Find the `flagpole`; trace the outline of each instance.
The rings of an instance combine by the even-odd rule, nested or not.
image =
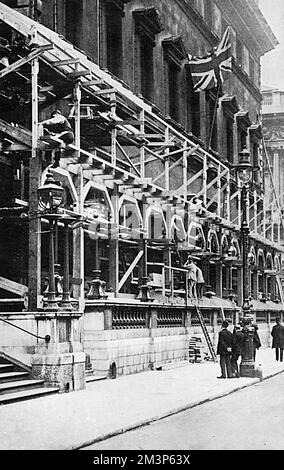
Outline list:
[[[210,132],[209,139],[207,147],[208,151],[210,147],[213,135],[214,126],[216,118],[218,105],[219,95],[220,90],[221,86],[221,81],[219,78],[218,82],[218,86],[217,90],[215,103],[214,107],[214,111],[212,120]]]

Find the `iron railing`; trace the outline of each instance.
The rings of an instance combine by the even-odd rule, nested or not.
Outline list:
[[[43,337],[35,334],[27,330],[12,323],[7,320],[6,320],[1,317],[0,316],[0,320],[5,323],[9,324],[9,325],[22,331],[30,335],[39,339],[43,339],[47,342],[45,343],[49,343],[51,339],[50,335],[46,335]]]

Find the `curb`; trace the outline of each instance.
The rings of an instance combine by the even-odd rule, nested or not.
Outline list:
[[[198,406],[223,397],[229,395],[233,393],[254,385],[264,380],[284,372],[283,370],[265,377],[262,380],[258,378],[252,380],[252,382],[236,387],[226,392],[221,392],[206,398],[192,402],[187,405],[180,407],[151,418],[147,418],[134,424],[130,425],[124,427],[105,434],[102,434],[88,441],[68,447],[66,450],[79,450],[94,444],[111,438],[139,428],[146,426],[163,419],[188,410]]]

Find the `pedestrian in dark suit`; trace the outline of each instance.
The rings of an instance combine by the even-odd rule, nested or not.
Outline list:
[[[276,360],[277,362],[279,359],[279,352],[280,354],[280,362],[283,362],[283,358],[284,338],[284,327],[281,323],[281,320],[278,316],[276,319],[276,325],[274,325],[272,329],[271,334],[273,338],[272,344],[272,348],[275,348]]]
[[[254,329],[253,338],[253,357],[255,362],[256,356],[256,349],[259,349],[261,346],[261,342],[257,331],[258,329],[258,327],[255,323],[252,325]]]
[[[233,335],[228,329],[228,321],[223,321],[221,330],[219,333],[219,337],[217,347],[217,353],[220,357],[221,376],[217,378],[232,378],[231,357],[234,340],[233,342]]]
[[[235,325],[234,332],[233,331],[234,342],[232,352],[231,362],[232,366],[232,372],[233,376],[239,378],[240,376],[238,361],[239,357],[243,354],[244,339],[245,337],[240,325]]]

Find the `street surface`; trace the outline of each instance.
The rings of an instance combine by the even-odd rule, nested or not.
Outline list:
[[[284,373],[232,394],[204,404],[141,428],[92,445],[84,448],[84,450],[213,450],[284,450]]]

